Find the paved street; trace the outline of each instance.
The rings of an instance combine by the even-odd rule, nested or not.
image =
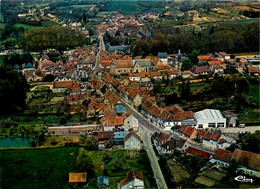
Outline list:
[[[160,166],[157,160],[157,158],[153,149],[153,147],[151,141],[151,134],[148,130],[148,133],[146,127],[143,127],[142,125],[142,139],[146,150],[151,163],[152,169],[154,173],[154,177],[156,181],[157,185],[158,188],[162,189],[166,189],[168,188],[164,179],[163,175],[161,171]]]

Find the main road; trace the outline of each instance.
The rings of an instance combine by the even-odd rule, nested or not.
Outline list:
[[[100,58],[101,52],[104,51],[105,51],[105,47],[103,39],[103,35],[101,32],[98,37],[99,41],[99,48],[98,48],[99,50],[96,56],[96,62],[93,70],[95,71],[93,72],[97,72],[99,68]]]
[[[151,142],[151,137],[153,133],[158,132],[162,132],[162,130],[151,123],[143,117],[140,113],[127,103],[114,91],[113,91],[124,105],[129,112],[130,112],[138,119],[140,127],[141,127],[141,133],[143,142],[149,158],[157,185],[158,188],[162,189],[166,189],[168,188],[166,183],[156,156],[154,151],[153,146]]]

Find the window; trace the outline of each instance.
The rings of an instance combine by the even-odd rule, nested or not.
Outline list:
[[[208,127],[215,127],[216,125],[216,123],[208,123]]]
[[[203,124],[199,124],[198,127],[199,128],[203,128]]]
[[[127,121],[127,124],[129,124],[129,121]]]
[[[224,127],[224,123],[217,123],[217,127]]]

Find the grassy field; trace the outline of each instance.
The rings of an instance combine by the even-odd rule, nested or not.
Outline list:
[[[42,26],[35,26],[26,24],[16,23],[14,26],[14,27],[19,28],[19,27],[23,27],[25,31],[31,30],[32,29],[36,29],[44,27]]]
[[[6,150],[0,151],[1,163],[1,188],[7,188],[11,189],[24,188],[68,188],[68,177],[69,173],[73,171],[77,155],[78,147],[68,147],[66,148],[37,149],[27,150]]]

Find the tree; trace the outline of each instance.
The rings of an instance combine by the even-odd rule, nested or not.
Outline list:
[[[18,112],[22,110],[26,107],[25,98],[26,100],[26,92],[28,89],[27,81],[26,80],[22,74],[15,71],[9,66],[8,66],[1,64],[0,67],[0,114],[12,114]]]
[[[87,149],[92,150],[96,150],[98,146],[98,141],[97,137],[96,137],[89,135],[88,135],[84,143]]]
[[[6,49],[14,48],[17,43],[17,40],[14,38],[8,38],[10,39],[6,39],[3,43],[3,46],[4,44]]]
[[[181,71],[182,69],[182,71],[191,69],[193,66],[193,65],[190,60],[191,59],[187,59],[183,61]]]
[[[248,134],[242,134],[241,139],[242,150],[251,151],[249,152],[259,153],[260,151],[260,131],[258,130],[253,133],[251,135],[250,133]]]
[[[197,58],[199,54],[197,50],[195,48],[190,55],[189,53],[188,56],[189,60],[190,58],[191,63],[196,64],[198,62],[198,58]]]

